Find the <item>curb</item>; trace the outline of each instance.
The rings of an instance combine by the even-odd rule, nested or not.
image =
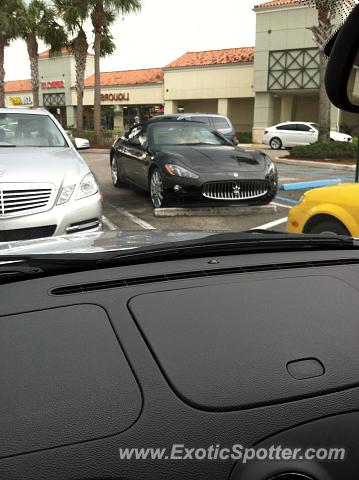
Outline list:
[[[80,152],[86,153],[108,153],[110,152],[110,148],[99,149],[91,148],[90,149],[80,150]]]
[[[175,208],[160,208],[154,209],[154,217],[193,217],[206,216],[204,217],[213,216],[238,216],[261,215],[273,214],[277,212],[277,205],[268,204],[270,205],[256,206],[243,206],[221,207]]]
[[[355,171],[355,165],[345,165],[333,163],[324,162],[320,162],[304,160],[285,159],[277,157],[274,159],[275,163],[280,163],[289,165],[302,166],[306,166],[316,168],[330,168],[334,170],[338,170]]]

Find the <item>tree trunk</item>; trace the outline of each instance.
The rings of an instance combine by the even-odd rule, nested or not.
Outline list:
[[[77,103],[77,120],[76,125],[77,135],[80,136],[83,129],[83,112],[84,110],[83,105],[84,83],[85,74],[87,57],[88,48],[88,44],[86,34],[82,28],[81,28],[74,42],[74,53],[76,64],[76,81]]]
[[[33,101],[33,107],[39,107],[39,77],[38,54],[38,44],[36,36],[34,33],[31,33],[26,40],[28,54],[30,63],[31,81],[32,85]]]
[[[330,142],[330,124],[331,108],[330,103],[325,86],[325,74],[328,61],[322,53],[326,44],[330,37],[333,29],[331,22],[331,16],[330,9],[322,4],[317,4],[318,14],[318,27],[312,30],[315,36],[315,40],[320,50],[320,64],[319,87],[319,117],[318,121],[319,127],[319,133],[318,142]]]
[[[6,44],[6,40],[3,35],[0,34],[0,106],[1,108],[5,107],[5,77],[4,58],[4,52]]]
[[[101,144],[102,140],[101,129],[101,89],[100,66],[101,38],[101,32],[96,31],[95,34],[94,46],[95,58],[95,77],[94,100],[94,135],[95,143]]]
[[[331,104],[327,94],[324,79],[325,81],[325,75],[327,64],[327,60],[322,53],[320,56],[320,79],[319,102],[319,118],[318,122],[319,126],[319,135],[318,142],[326,142],[330,141],[331,114]]]
[[[101,130],[101,87],[100,68],[101,46],[102,31],[106,23],[106,18],[104,14],[103,4],[103,0],[98,0],[95,5],[91,13],[91,18],[94,29],[94,35],[95,71],[94,78],[95,76],[94,95],[94,140],[96,144],[101,144],[102,139]]]

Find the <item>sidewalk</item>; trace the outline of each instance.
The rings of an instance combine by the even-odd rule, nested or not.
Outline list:
[[[351,172],[355,171],[356,166],[337,163],[336,164],[334,159],[333,162],[324,162],[307,160],[289,159],[284,157],[288,155],[288,150],[274,150],[270,149],[267,145],[261,144],[239,144],[243,148],[252,148],[265,151],[265,153],[269,155],[275,163],[284,164],[295,166],[299,166],[315,168],[329,168],[335,170],[342,170]]]

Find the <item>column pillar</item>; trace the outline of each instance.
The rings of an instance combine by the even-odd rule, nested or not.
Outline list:
[[[330,111],[331,117],[331,130],[339,132],[340,128],[341,120],[341,110],[336,107],[332,104],[331,105],[331,113]]]
[[[177,113],[178,101],[174,100],[165,100],[164,111],[165,114],[175,114]]]
[[[66,119],[67,127],[72,128],[76,127],[76,107],[72,106],[67,106],[66,109]]]
[[[281,109],[280,122],[283,123],[288,121],[292,121],[293,117],[293,103],[294,97],[292,96],[286,95],[281,98]]]
[[[218,99],[218,109],[217,107],[218,114],[223,115],[228,117],[229,115],[229,101],[226,97],[225,99]]]
[[[255,99],[254,119],[253,134],[253,143],[261,143],[266,128],[273,125],[274,105],[274,100],[273,96],[269,93],[257,93]]]
[[[114,108],[114,129],[123,131],[124,129],[124,120],[123,107],[119,105],[115,105]]]

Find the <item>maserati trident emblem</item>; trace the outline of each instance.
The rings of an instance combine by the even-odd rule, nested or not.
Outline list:
[[[235,197],[239,197],[240,195],[241,189],[239,185],[237,184],[233,186],[233,193]]]

